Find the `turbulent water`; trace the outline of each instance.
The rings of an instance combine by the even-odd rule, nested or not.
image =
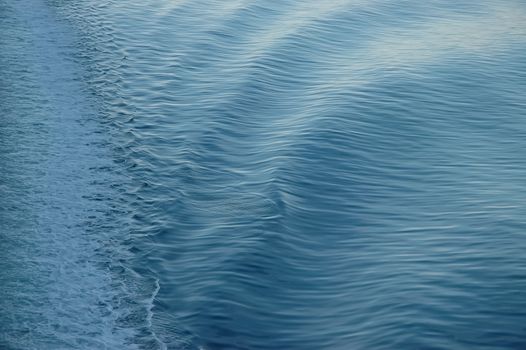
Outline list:
[[[0,0],[0,350],[182,349],[289,350],[320,349],[526,349],[526,5],[525,1],[259,0]]]

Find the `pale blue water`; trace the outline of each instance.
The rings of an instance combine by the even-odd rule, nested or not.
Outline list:
[[[265,0],[209,1],[201,0],[0,0],[0,350],[132,349],[286,350],[327,349],[526,349],[526,2],[518,1]]]

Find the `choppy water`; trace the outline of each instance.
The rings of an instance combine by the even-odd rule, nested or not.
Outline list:
[[[525,349],[526,343],[526,5],[523,1],[309,0],[192,0],[0,0],[0,349],[248,349]]]

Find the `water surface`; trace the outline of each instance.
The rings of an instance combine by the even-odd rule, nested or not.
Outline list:
[[[526,347],[526,181],[526,59],[526,5],[520,1],[472,1],[306,0],[173,1],[0,0],[0,98],[0,176],[1,294],[0,346],[9,349],[380,349],[522,349]]]

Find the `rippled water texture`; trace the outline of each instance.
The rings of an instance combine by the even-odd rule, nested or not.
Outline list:
[[[0,0],[0,350],[132,349],[286,350],[325,349],[526,349],[526,5],[523,1],[309,0],[142,0]]]

